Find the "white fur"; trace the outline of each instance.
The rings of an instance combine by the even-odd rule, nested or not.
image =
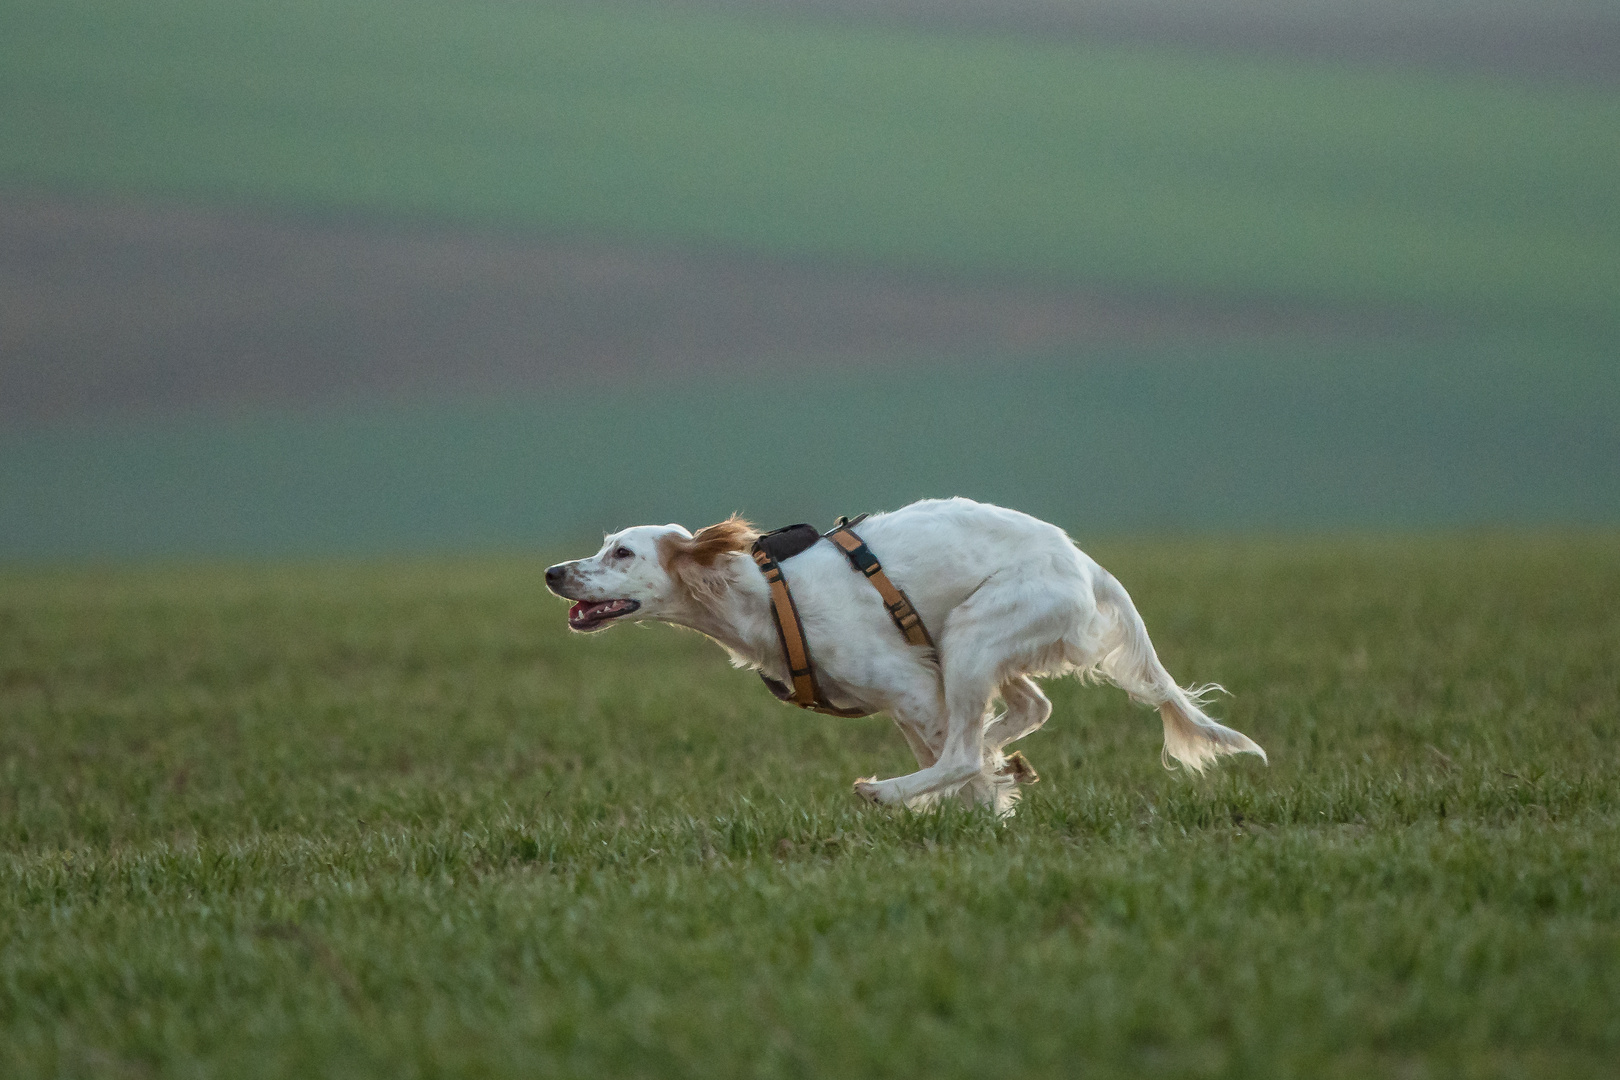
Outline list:
[[[1210,719],[1200,708],[1207,688],[1183,690],[1163,668],[1127,591],[1056,527],[1015,511],[958,498],[924,501],[864,520],[856,527],[896,585],[907,593],[939,646],[939,656],[905,642],[888,616],[875,588],[826,540],[781,564],[800,613],[822,691],[834,705],[889,712],[917,757],[919,771],[889,779],[856,781],[856,792],[876,803],[918,807],[955,792],[1009,814],[1018,793],[1006,770],[1005,746],[1042,726],[1052,706],[1030,678],[1075,674],[1104,677],[1162,714],[1166,755],[1197,773],[1223,754],[1265,752],[1247,737]],[[608,537],[597,556],[551,569],[566,583],[553,589],[576,600],[634,599],[642,606],[625,620],[657,620],[696,629],[725,647],[735,664],[788,681],[764,578],[746,552],[729,553],[697,575],[673,575],[660,554],[663,541],[692,536],[679,525],[635,527]],[[998,697],[1006,708],[997,716],[990,706]]]

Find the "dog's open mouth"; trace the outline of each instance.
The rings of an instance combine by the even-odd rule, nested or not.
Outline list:
[[[640,607],[639,602],[631,599],[616,599],[605,601],[580,601],[574,604],[568,614],[568,622],[571,629],[583,632],[587,632],[598,629],[614,619],[632,613]]]

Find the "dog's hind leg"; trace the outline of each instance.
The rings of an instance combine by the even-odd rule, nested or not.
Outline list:
[[[985,732],[986,756],[985,773],[998,783],[1031,784],[1039,781],[1039,775],[1021,752],[1003,753],[1006,746],[1038,730],[1051,716],[1052,704],[1028,675],[1019,675],[1009,680],[1000,690],[1007,707],[1003,716]]]
[[[991,807],[998,816],[1011,816],[1020,797],[1018,785],[1038,782],[1040,776],[1020,752],[1008,755],[1001,752],[1004,746],[1029,734],[1044,724],[1051,714],[1051,704],[1035,683],[1026,676],[1018,675],[1003,684],[999,692],[1006,711],[987,722],[984,737],[985,754],[982,771],[958,791],[957,796],[964,802]]]
[[[999,752],[1006,746],[1034,732],[1048,720],[1052,711],[1051,703],[1037,685],[1027,675],[1017,675],[1003,684],[1000,693],[1007,707],[1005,713],[985,731],[984,740],[987,750],[993,754]]]

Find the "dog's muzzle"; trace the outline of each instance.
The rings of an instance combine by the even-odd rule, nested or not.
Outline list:
[[[599,629],[615,619],[635,612],[642,605],[636,600],[621,598],[595,601],[581,599],[570,593],[570,577],[576,563],[566,563],[549,567],[545,572],[545,579],[548,589],[557,595],[575,602],[568,614],[568,626],[575,631],[588,632]]]

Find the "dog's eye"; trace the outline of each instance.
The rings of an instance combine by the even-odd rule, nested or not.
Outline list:
[[[633,558],[634,554],[630,549],[621,546],[614,551],[614,557],[624,559]]]

